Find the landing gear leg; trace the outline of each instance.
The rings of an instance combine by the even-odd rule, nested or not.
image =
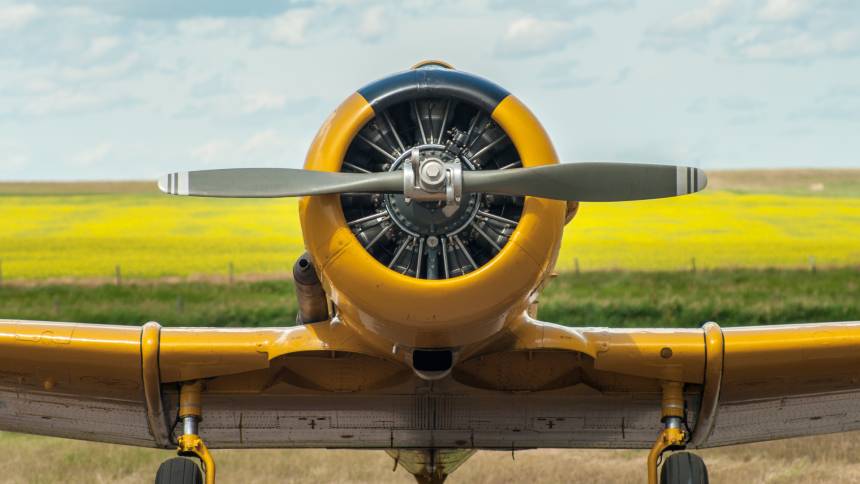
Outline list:
[[[664,427],[654,444],[648,456],[648,484],[658,484],[658,463],[660,458],[666,450],[684,447],[689,436],[685,430],[685,402],[683,394],[683,384],[679,382],[664,382],[662,386],[663,391],[662,400],[662,420]],[[668,457],[663,465],[659,478],[659,484],[708,484],[708,474],[704,462],[699,456],[686,452],[678,452]]]
[[[191,383],[183,384],[180,393],[179,417],[183,424],[183,434],[179,437],[177,453],[184,457],[196,457],[200,459],[206,484],[215,484],[215,463],[205,444],[198,434],[198,425],[202,418],[201,396],[202,388],[202,382],[198,381]],[[202,484],[199,468],[190,459],[174,458],[165,462],[159,469],[156,479],[156,484]]]

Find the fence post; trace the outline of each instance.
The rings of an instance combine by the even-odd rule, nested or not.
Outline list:
[[[116,265],[115,268],[115,282],[116,286],[121,286],[122,280],[121,273],[121,269],[120,265]]]
[[[697,269],[696,264],[696,259],[697,258],[693,257],[691,259],[691,269],[692,273],[696,273]]]
[[[816,273],[817,270],[816,265],[816,261],[815,256],[809,256],[809,264],[810,272],[815,273]]]
[[[181,295],[177,295],[176,304],[176,309],[178,313],[183,313],[184,311],[184,301]]]
[[[3,262],[1,258],[0,260],[0,287],[2,287],[3,283]]]
[[[232,261],[230,261],[228,267],[228,280],[230,285],[233,285],[234,281],[234,265]]]
[[[577,258],[575,258],[575,272],[578,276],[580,273],[580,268],[579,259]]]

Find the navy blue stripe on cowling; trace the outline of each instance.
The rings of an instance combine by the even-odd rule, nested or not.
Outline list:
[[[358,90],[359,94],[370,104],[377,113],[397,103],[412,99],[443,97],[451,97],[468,102],[491,113],[502,100],[509,95],[508,91],[492,82],[477,76],[452,69],[426,68],[401,72],[376,81]]]

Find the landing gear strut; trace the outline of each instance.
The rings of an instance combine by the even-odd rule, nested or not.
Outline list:
[[[685,402],[683,394],[683,384],[679,382],[663,382],[662,409],[662,420],[664,427],[654,444],[648,456],[648,484],[658,484],[658,464],[660,458],[666,450],[685,448],[688,437],[685,427]],[[708,476],[706,467],[702,459],[696,455],[688,452],[679,452],[668,457],[663,465],[659,480],[659,484],[708,484]]]
[[[183,384],[180,393],[179,417],[183,424],[183,434],[179,437],[177,453],[181,457],[169,459],[161,465],[156,476],[156,484],[203,484],[205,475],[205,484],[215,484],[215,463],[205,444],[198,434],[198,425],[202,418],[201,396],[202,388],[202,382],[198,381],[191,383]],[[182,457],[197,457],[201,461],[203,473],[201,477],[201,468],[191,460]]]

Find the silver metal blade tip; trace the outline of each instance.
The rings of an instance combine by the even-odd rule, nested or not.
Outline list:
[[[158,179],[157,184],[160,191],[164,193],[169,193],[168,188],[168,179],[169,175],[163,175]]]
[[[698,174],[697,178],[698,182],[697,190],[695,191],[700,191],[706,188],[708,184],[708,179],[707,175],[705,171],[701,169],[697,169]]]
[[[189,195],[189,176],[188,172],[174,172],[160,177],[158,181],[158,188],[165,193],[175,195]]]

